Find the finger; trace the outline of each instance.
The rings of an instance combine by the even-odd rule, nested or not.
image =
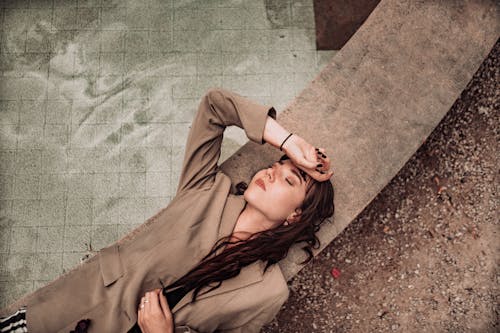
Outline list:
[[[316,177],[317,180],[320,181],[324,181],[328,179],[330,175],[329,173],[323,171],[319,171]]]
[[[317,152],[316,155],[317,161],[320,163],[325,159],[321,153]]]
[[[327,173],[331,171],[330,168],[330,161],[328,160],[321,160],[321,162],[316,165],[315,170],[319,172]]]
[[[326,181],[332,177],[334,173],[333,171],[329,171],[331,172],[327,172],[324,176],[324,181]]]
[[[320,152],[316,152],[317,157],[321,159],[325,159],[329,157],[328,156]]]
[[[333,174],[333,172],[332,171],[328,172],[320,171],[315,170],[312,174],[310,174],[314,179],[321,182],[324,181],[328,180]]]
[[[324,148],[316,148],[316,152],[318,155],[319,156],[325,158],[329,157],[328,156],[327,157],[326,152]]]
[[[317,181],[321,181],[322,177],[322,174],[315,168],[316,169],[305,169],[304,171],[312,178]]]
[[[150,311],[153,311],[151,312],[156,313],[161,312],[161,307],[159,302],[158,295],[156,292],[152,292],[150,302]]]
[[[172,315],[168,302],[167,298],[162,294],[159,295],[160,299],[160,303],[162,310],[164,314],[167,318],[171,317]]]
[[[329,169],[330,169],[330,158],[328,157],[325,158],[325,157],[318,155],[318,157],[320,161],[321,162],[317,163],[322,165],[317,167],[321,169],[321,170],[326,171]]]
[[[150,312],[159,308],[158,298],[157,294],[153,291],[150,291],[146,293],[146,296],[148,300],[145,307],[146,311]]]
[[[141,310],[143,313],[143,314],[148,310],[149,300],[148,293],[146,292],[142,298],[141,301]]]
[[[323,154],[326,154],[326,149],[321,147],[316,148],[316,151],[318,151]]]
[[[330,164],[331,164],[329,160],[327,159],[322,159],[317,165],[315,169],[319,170],[317,171],[329,172],[330,170]]]
[[[142,308],[141,310],[141,305],[142,303],[139,304],[138,317],[138,324],[140,327],[142,331],[143,329],[142,325],[143,321],[143,312],[144,312]]]

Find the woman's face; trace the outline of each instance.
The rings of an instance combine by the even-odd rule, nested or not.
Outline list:
[[[307,187],[312,180],[308,174],[298,168],[289,160],[284,160],[273,163],[269,168],[258,171],[252,178],[250,183],[244,193],[245,200],[259,211],[270,220],[283,222],[300,207],[305,197]],[[262,182],[266,189],[261,187]]]

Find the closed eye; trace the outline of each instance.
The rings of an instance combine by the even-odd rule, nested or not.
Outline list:
[[[290,181],[288,178],[285,178],[288,183],[292,186],[293,186],[295,185],[291,182]],[[284,162],[280,160],[277,162],[282,165],[284,164]]]

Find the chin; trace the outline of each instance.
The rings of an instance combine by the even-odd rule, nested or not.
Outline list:
[[[253,184],[249,185],[243,194],[244,199],[249,203],[253,204],[254,203],[254,199],[256,196],[255,189],[253,188]]]
[[[263,190],[254,183],[251,183],[247,188],[243,194],[245,201],[255,207],[256,207],[260,206],[259,202],[262,202],[263,198]]]

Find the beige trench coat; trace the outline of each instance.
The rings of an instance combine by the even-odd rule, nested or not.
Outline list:
[[[126,332],[137,322],[137,311],[140,299],[146,291],[161,287],[160,280],[166,286],[185,274],[205,256],[219,238],[232,234],[237,218],[246,205],[244,198],[231,193],[231,179],[219,169],[218,162],[225,126],[235,125],[243,129],[250,140],[264,145],[263,132],[268,114],[276,120],[276,112],[274,108],[256,103],[235,93],[213,88],[203,97],[188,136],[182,171],[176,195],[168,205],[146,221],[145,229],[131,240],[108,246],[67,275],[36,291],[27,304],[27,326],[30,333],[68,332],[74,328],[79,319],[91,318],[90,333],[101,333]],[[191,303],[192,291],[184,296],[172,310],[177,332],[259,332],[262,326],[272,320],[288,297],[289,293],[286,281],[277,263],[263,273],[265,263],[260,260],[243,268],[238,276],[224,281],[219,288],[207,293],[208,287],[202,289],[196,302]]]

